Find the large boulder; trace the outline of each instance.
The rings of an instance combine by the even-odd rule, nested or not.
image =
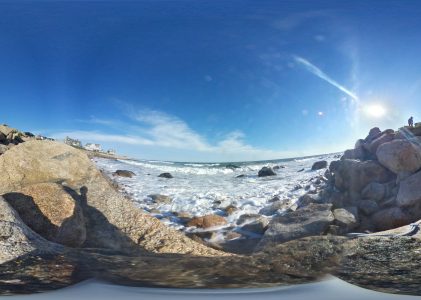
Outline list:
[[[402,172],[415,172],[421,168],[421,147],[418,141],[406,140],[395,140],[382,144],[378,149],[376,153],[379,162],[384,166],[396,174]]]
[[[377,149],[383,144],[391,141],[394,140],[395,134],[390,132],[386,132],[381,135],[380,136],[369,143],[367,149],[368,147],[369,152],[373,154],[376,154]]]
[[[270,224],[257,248],[260,249],[264,247],[268,244],[279,243],[283,243],[292,240],[308,236],[320,235],[324,233],[330,224],[334,221],[334,217],[331,211],[332,204],[310,204],[302,209],[279,216],[273,218]]]
[[[334,210],[333,213],[335,220],[336,225],[340,226],[342,230],[340,231],[343,232],[349,232],[349,231],[354,229],[359,226],[359,224],[358,211],[356,207],[347,207],[345,208],[339,208]]]
[[[276,174],[273,170],[272,168],[268,167],[263,167],[258,173],[258,177],[275,176]]]
[[[171,174],[167,172],[163,173],[161,173],[158,177],[170,179],[173,178],[172,174]]]
[[[79,247],[85,242],[86,236],[86,231],[85,222],[82,210],[79,203],[66,192],[62,185],[54,183],[41,183],[26,186],[18,192],[8,193],[4,194],[4,197],[13,208],[17,211],[24,222],[33,230],[48,240],[62,244],[71,247]]]
[[[368,199],[373,199],[378,201],[383,199],[385,197],[386,193],[386,186],[377,182],[371,182],[362,190],[361,194],[363,198]]]
[[[32,253],[36,254],[41,252],[52,253],[61,250],[62,246],[52,243],[50,243],[31,230],[21,219],[16,211],[0,196],[0,264],[2,264],[15,259],[26,254]]]
[[[377,127],[373,127],[375,128],[370,129],[368,136],[366,137],[364,141],[367,143],[369,143],[381,135],[381,130]]]
[[[400,182],[399,188],[396,200],[397,204],[401,207],[411,206],[417,204],[421,204],[421,171],[420,171]]]
[[[371,182],[384,183],[394,178],[393,174],[385,168],[375,161],[366,161],[350,160],[347,159],[340,161],[336,168],[335,175],[335,186],[339,189],[343,191],[347,190],[351,192],[360,193],[363,188],[367,186]]]
[[[201,256],[230,255],[207,247],[193,241],[181,233],[168,227],[157,219],[143,212],[130,200],[116,190],[110,179],[104,177],[83,151],[58,142],[32,140],[13,147],[0,157],[0,168],[5,175],[0,177],[0,194],[13,192],[31,184],[46,182],[60,182],[65,185],[74,198],[79,198],[85,218],[87,232],[84,247],[97,248],[106,248],[128,253],[148,252],[163,253],[174,253]]]
[[[409,224],[412,220],[409,214],[408,214],[398,207],[390,207],[377,212],[371,216],[371,221],[377,231],[387,230],[395,228]]]
[[[314,163],[313,164],[311,170],[319,170],[325,168],[327,168],[327,161],[325,160],[321,160],[323,161],[318,161]]]

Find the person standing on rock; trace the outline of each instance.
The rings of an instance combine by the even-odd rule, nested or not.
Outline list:
[[[413,117],[412,116],[408,119],[408,123],[409,127],[413,127]]]

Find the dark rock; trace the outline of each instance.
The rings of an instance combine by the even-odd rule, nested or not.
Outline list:
[[[268,167],[263,167],[258,173],[258,177],[275,176],[276,174],[273,170],[272,168]]]
[[[363,200],[358,203],[358,207],[362,213],[368,216],[371,215],[379,210],[379,206],[376,201],[370,200]]]
[[[327,167],[327,161],[323,160],[322,161],[318,161],[313,164],[311,170],[319,170]]]
[[[368,148],[369,152],[375,155],[378,149],[381,145],[394,140],[395,134],[393,133],[385,133],[383,134],[369,143]]]
[[[400,184],[399,189],[396,200],[398,205],[402,207],[410,206],[421,202],[421,171],[420,171],[402,181]]]
[[[335,172],[339,166],[341,162],[342,161],[336,160],[338,161],[332,161],[329,166],[329,171],[333,173],[335,173]]]
[[[130,178],[136,175],[135,174],[135,173],[131,171],[125,170],[117,170],[112,174],[115,176],[125,177]]]
[[[361,194],[363,198],[368,199],[373,199],[377,201],[381,200],[385,197],[386,193],[386,188],[384,184],[382,184],[375,182],[371,182],[362,190]]]
[[[248,223],[244,225],[240,228],[242,231],[246,231],[258,234],[262,234],[267,230],[269,222],[266,218],[259,218],[258,220]]]
[[[351,192],[358,193],[371,182],[375,182],[384,183],[389,181],[394,178],[393,174],[381,165],[374,161],[366,161],[348,160],[346,159],[341,161],[335,173],[335,185],[338,189],[343,191],[348,190]]]
[[[235,177],[238,178],[243,178],[247,176],[243,174],[242,174]]]
[[[225,211],[227,215],[230,215],[238,209],[236,206],[232,205],[228,205],[228,206],[224,208],[224,212]]]
[[[411,223],[411,219],[409,215],[402,210],[401,208],[397,207],[390,207],[392,208],[387,208],[380,211],[372,215],[372,222],[376,230],[379,231],[391,229],[399,227]]]
[[[344,208],[339,208],[334,210],[333,213],[335,220],[335,224],[341,227],[341,231],[344,233],[348,232],[358,227],[359,225],[358,212],[356,207],[348,207]]]
[[[283,243],[292,240],[308,236],[319,235],[324,233],[333,221],[334,217],[331,211],[331,204],[311,204],[298,211],[291,212],[284,215],[274,217],[270,223],[269,226],[257,248],[261,249],[268,244],[272,244]]]
[[[240,167],[234,164],[227,164],[225,167],[229,169],[236,169],[240,168]]]
[[[161,173],[158,177],[164,178],[168,178],[169,179],[174,177],[169,173]]]
[[[304,171],[304,168],[301,169],[296,172],[300,172]]]
[[[245,223],[247,223],[260,219],[262,216],[259,214],[243,214],[237,219],[236,223],[237,225],[241,225]]]
[[[272,168],[275,170],[277,170],[285,168],[285,166],[281,165],[277,165]]]
[[[381,134],[381,130],[377,127],[373,127],[375,128],[372,128],[369,132],[368,136],[366,137],[364,141],[367,143],[371,142],[372,141],[376,138],[380,136]]]

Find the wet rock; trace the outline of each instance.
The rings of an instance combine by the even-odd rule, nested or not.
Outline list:
[[[371,215],[379,210],[379,206],[376,201],[372,200],[363,200],[358,203],[358,207],[362,213],[368,216]]]
[[[362,190],[361,194],[363,198],[368,199],[373,199],[377,201],[378,201],[384,198],[386,194],[386,189],[385,185],[375,182],[371,182]]]
[[[195,226],[193,227],[204,228],[210,228],[210,227],[226,225],[227,223],[226,219],[223,217],[216,215],[205,215],[207,216],[196,217],[192,218],[187,224],[188,227]]]
[[[240,168],[240,167],[234,164],[227,164],[225,167],[229,169],[236,169]]]
[[[18,192],[8,193],[4,194],[4,197],[13,208],[17,211],[24,222],[33,230],[48,240],[71,247],[79,247],[85,242],[86,234],[85,219],[79,203],[69,195],[61,185],[54,183],[40,183],[27,186]]]
[[[335,185],[338,189],[343,191],[347,190],[356,193],[360,193],[362,189],[372,182],[384,183],[389,181],[394,178],[394,175],[388,170],[375,161],[363,161],[351,160],[345,159],[340,162],[335,173]]]
[[[237,219],[236,224],[238,225],[242,225],[242,224],[251,222],[257,220],[262,217],[260,214],[243,214]]]
[[[354,229],[358,227],[359,225],[358,215],[357,208],[355,207],[347,207],[345,208],[339,208],[334,210],[333,213],[335,220],[335,224],[341,227],[341,231],[344,233]]]
[[[224,208],[224,212],[225,211],[227,215],[230,215],[239,209],[236,206],[232,205],[228,205],[228,206]]]
[[[259,214],[261,214],[266,216],[270,216],[275,214],[280,210],[284,210],[288,209],[291,205],[292,204],[290,201],[284,200],[278,200],[280,201],[276,201],[272,202],[268,205],[259,210]]]
[[[242,174],[239,175],[235,177],[238,178],[243,178],[247,176],[243,174]]]
[[[257,248],[260,249],[267,246],[269,244],[274,244],[283,243],[292,240],[308,236],[319,235],[324,233],[334,220],[334,217],[331,211],[332,204],[311,204],[302,209],[279,216],[274,217],[270,223],[269,226]]]
[[[240,228],[242,231],[246,231],[258,234],[262,234],[267,230],[269,222],[266,218],[259,218],[259,219],[252,222],[248,223],[244,225]]]
[[[402,207],[410,206],[421,202],[421,171],[420,171],[402,181],[400,184],[396,200],[397,204]]]
[[[313,164],[311,170],[319,170],[327,167],[327,161],[325,160],[321,160],[323,161],[318,161]]]
[[[135,173],[131,171],[125,170],[117,170],[112,174],[115,176],[125,177],[130,178],[136,175],[135,174]]]
[[[371,216],[372,221],[373,225],[377,231],[386,230],[399,227],[411,223],[411,219],[409,215],[402,210],[401,208],[397,207],[390,207],[392,208],[387,208],[377,212]]]
[[[165,195],[157,194],[152,194],[147,196],[153,200],[153,201],[157,203],[161,203],[168,204],[172,202],[172,201],[171,197]]]
[[[275,170],[277,170],[285,168],[285,166],[281,165],[277,165],[272,168]]]
[[[174,178],[173,177],[170,173],[165,172],[167,173],[161,173],[158,177],[170,179],[170,178]]]
[[[272,168],[268,167],[263,167],[258,173],[258,177],[275,176],[276,174],[273,170]]]
[[[415,172],[421,168],[421,146],[417,143],[413,142],[410,140],[395,140],[384,144],[379,147],[376,154],[380,163],[387,168],[396,174],[402,172]]]
[[[297,171],[298,172],[302,172],[306,169],[303,168]]]

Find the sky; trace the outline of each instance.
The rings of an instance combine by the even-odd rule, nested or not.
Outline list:
[[[397,129],[405,124],[411,115],[417,123],[421,118],[421,4],[416,1],[334,1],[160,0],[148,1],[73,1],[0,1],[0,121],[18,129],[48,136],[61,140],[67,136],[87,142],[100,143],[104,149],[113,148],[120,154],[141,159],[206,162],[265,160],[337,152],[353,147],[356,140],[365,137],[372,126]]]

